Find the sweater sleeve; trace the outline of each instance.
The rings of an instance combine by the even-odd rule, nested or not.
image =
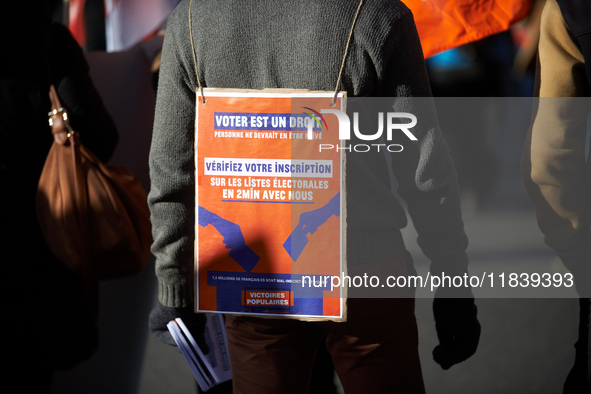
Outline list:
[[[193,303],[194,263],[195,172],[194,157],[195,83],[188,33],[180,36],[188,23],[184,23],[186,14],[185,2],[175,10],[169,19],[167,31],[164,39],[159,77],[153,133],[149,159],[151,186],[148,198],[151,215],[154,242],[151,250],[155,258],[155,270],[158,282],[158,291],[160,303],[170,307],[183,307]]]
[[[587,269],[583,276],[589,277],[589,264],[591,257],[591,211],[588,204],[591,193],[591,162],[586,156],[586,142],[588,102],[589,90],[586,80],[583,55],[566,25],[556,2],[548,0],[542,13],[539,52],[540,67],[536,78],[539,88],[539,99],[533,123],[526,138],[521,163],[525,187],[536,209],[538,224],[547,244],[556,250],[567,267],[575,274]]]
[[[407,112],[417,116],[417,125],[411,130],[417,140],[412,142],[401,133],[399,143],[404,146],[404,152],[391,154],[392,170],[398,183],[398,193],[406,202],[408,211],[418,235],[417,241],[423,252],[431,260],[431,271],[435,273],[446,272],[463,272],[467,270],[468,259],[465,251],[468,243],[461,214],[456,172],[445,141],[439,128],[435,109],[417,31],[411,14],[397,22],[395,28],[396,32],[388,46],[388,51],[384,57],[387,61],[385,77],[383,83],[389,95],[395,96],[393,107],[396,112]]]

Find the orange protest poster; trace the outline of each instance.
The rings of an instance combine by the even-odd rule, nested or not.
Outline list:
[[[195,161],[196,171],[196,238],[195,243],[196,311],[294,318],[309,320],[341,320],[345,318],[344,298],[341,288],[333,287],[331,278],[340,276],[345,270],[345,222],[344,151],[340,150],[339,125],[335,116],[323,116],[322,111],[328,109],[344,110],[345,94],[339,93],[333,106],[333,93],[284,90],[250,90],[204,89],[203,97],[198,93],[196,115]],[[330,146],[338,149],[321,149]]]

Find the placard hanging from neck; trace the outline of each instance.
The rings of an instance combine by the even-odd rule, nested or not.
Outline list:
[[[334,287],[332,279],[346,274],[346,203],[344,142],[339,139],[339,111],[345,113],[346,95],[339,88],[355,24],[363,4],[360,0],[349,31],[334,92],[281,89],[249,90],[204,88],[200,79],[192,31],[191,3],[189,9],[190,37],[197,84],[195,135],[196,198],[195,255],[196,311],[294,318],[305,320],[346,320],[346,294],[342,287]]]
[[[345,155],[343,149],[321,149],[326,146],[341,147],[338,118],[331,111],[345,111],[345,94],[340,93],[334,98],[332,92],[314,92],[287,90],[235,90],[206,88],[207,104],[203,105],[197,100],[195,157],[196,175],[196,236],[195,259],[196,285],[196,307],[198,311],[297,318],[307,320],[345,320],[345,295],[341,287],[333,287],[332,279],[346,273]]]

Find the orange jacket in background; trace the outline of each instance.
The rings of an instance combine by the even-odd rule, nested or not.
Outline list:
[[[481,39],[506,30],[513,24],[524,18],[530,10],[531,0],[403,0],[413,13],[422,46],[425,59],[440,52]]]

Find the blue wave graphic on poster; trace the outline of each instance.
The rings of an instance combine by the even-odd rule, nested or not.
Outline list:
[[[205,227],[211,224],[223,237],[223,241],[227,248],[230,249],[229,256],[234,260],[245,270],[250,273],[261,258],[256,253],[246,245],[246,242],[239,225],[229,221],[210,211],[198,205],[198,215],[199,225]]]
[[[298,224],[283,245],[284,248],[291,257],[293,261],[297,261],[300,255],[309,241],[308,234],[312,234],[333,215],[339,218],[340,214],[340,193],[337,193],[327,204],[320,208],[310,211],[302,213],[299,220]]]

